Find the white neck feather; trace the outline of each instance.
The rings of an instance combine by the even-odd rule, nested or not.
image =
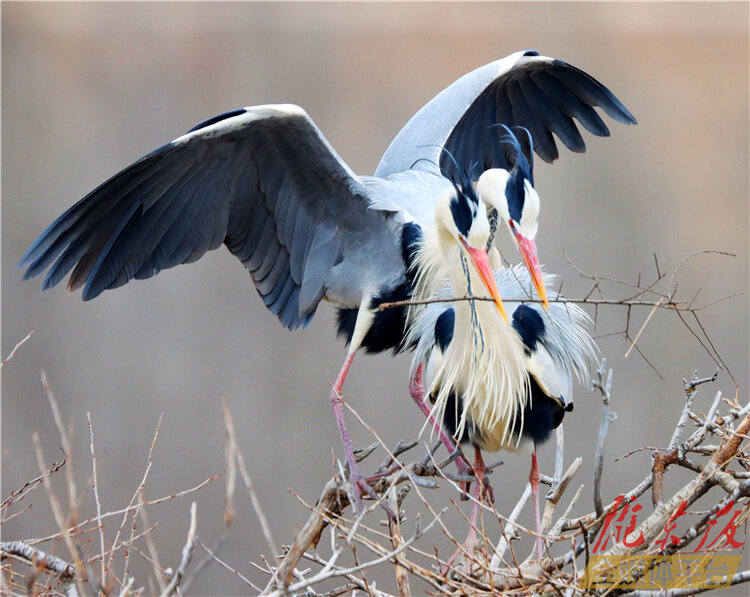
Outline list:
[[[458,435],[471,423],[478,433],[477,439],[483,449],[494,450],[516,447],[519,438],[512,433],[516,417],[522,417],[529,393],[529,385],[522,343],[517,333],[503,321],[493,303],[486,301],[459,301],[454,304],[455,316],[454,335],[432,379],[428,379],[428,395],[437,396],[433,410],[438,421],[442,420],[448,399],[453,390],[462,397],[462,412],[458,414]],[[456,242],[446,245],[455,249],[442,251],[436,235],[426,235],[425,242],[415,258],[418,275],[414,298],[419,301],[434,297],[449,281],[457,298],[468,294],[467,281],[461,262],[460,250]],[[471,292],[477,296],[486,296],[486,291],[476,271],[466,257],[466,264],[470,274]],[[409,317],[416,318],[420,307],[416,306]]]

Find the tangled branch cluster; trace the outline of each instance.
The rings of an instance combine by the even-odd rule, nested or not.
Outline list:
[[[480,499],[479,546],[469,551],[445,521],[448,506],[431,491],[439,486],[452,488],[456,496],[472,501],[465,484],[474,480],[450,472],[459,452],[437,459],[438,444],[431,448],[417,441],[400,442],[392,449],[349,407],[376,441],[357,455],[359,462],[370,462],[377,449],[386,454],[368,479],[376,495],[400,516],[380,524],[385,511],[373,500],[361,515],[353,517],[347,469],[338,463],[338,473],[325,484],[316,505],[300,501],[310,512],[307,522],[288,546],[275,542],[236,438],[234,424],[228,405],[223,401],[226,465],[224,474],[211,476],[190,489],[154,499],[145,496],[161,419],[145,456],[144,475],[126,506],[105,512],[99,496],[94,426],[88,418],[91,463],[89,491],[77,488],[71,460],[73,436],[65,426],[47,378],[41,374],[65,454],[61,460],[48,465],[37,436],[33,437],[40,474],[9,494],[0,506],[0,525],[29,512],[30,496],[46,493],[58,530],[48,536],[2,543],[2,593],[54,595],[172,595],[188,593],[195,579],[210,565],[219,566],[246,584],[248,594],[332,596],[360,591],[373,596],[420,593],[468,595],[501,594],[579,595],[638,593],[625,585],[603,589],[585,585],[587,567],[595,554],[610,556],[689,553],[694,549],[708,558],[726,546],[729,540],[704,546],[705,538],[720,514],[734,508],[734,526],[743,527],[750,513],[750,402],[741,405],[739,391],[729,400],[718,390],[704,415],[697,403],[698,387],[715,382],[718,374],[684,380],[685,405],[665,446],[639,448],[622,457],[648,450],[653,458],[650,472],[623,496],[603,496],[604,456],[608,431],[616,416],[613,409],[618,403],[611,372],[602,361],[591,386],[602,398],[602,414],[591,485],[573,483],[584,460],[579,456],[566,464],[562,426],[558,429],[554,471],[540,479],[548,487],[542,519],[544,558],[537,560],[527,547],[537,536],[518,522],[532,491],[527,484],[509,515],[500,513],[484,492]],[[180,560],[166,566],[155,542],[149,511],[157,504],[179,500],[222,478],[227,492],[222,536],[211,547],[200,539],[200,515],[193,501]],[[232,566],[220,558],[235,515],[234,503],[238,482],[242,483],[258,518],[269,551],[245,571]],[[637,305],[671,309],[681,315],[695,316],[700,308],[676,299],[675,270],[664,293],[655,289],[664,278],[656,261],[657,281],[642,286],[639,275],[635,293],[623,299],[592,298],[604,279],[589,276],[595,286],[582,303],[628,305],[625,335],[634,348],[651,315],[634,335],[630,329],[630,309]],[[613,532],[612,520],[620,520],[650,490],[652,510],[623,534]],[[691,524],[677,531],[676,518],[703,497],[710,508],[686,518]],[[679,469],[690,476],[676,491],[665,492],[664,477]],[[150,572],[145,578],[136,578],[132,558],[148,561]],[[579,517],[571,514],[588,492],[593,510]],[[381,590],[372,579],[376,572],[394,579],[388,593]],[[444,536],[457,551],[451,559],[434,547]],[[91,497],[97,514],[81,520],[79,509]],[[704,588],[694,587],[667,590],[671,597],[700,593]],[[704,330],[701,343],[720,364],[723,362]],[[750,569],[724,580],[736,585],[750,581]],[[112,519],[119,525],[113,539],[108,541],[102,529]],[[67,500],[61,500],[52,480],[63,475]],[[466,531],[471,522],[453,499],[450,504],[464,517]],[[643,297],[650,292],[660,293],[653,301]],[[412,459],[411,455],[423,448],[425,453]],[[327,534],[331,546],[319,543]],[[61,557],[59,547],[67,549],[67,557]],[[683,475],[672,475],[673,484]],[[693,431],[683,439],[690,424]]]
[[[717,393],[705,416],[693,408],[697,387],[716,377],[685,381],[685,406],[666,448],[642,448],[652,451],[652,471],[628,493],[602,506],[603,452],[611,413],[612,375],[601,366],[593,385],[602,395],[602,421],[592,493],[594,509],[584,516],[570,517],[585,488],[582,483],[562,508],[583,459],[577,456],[563,473],[564,452],[561,432],[558,437],[555,472],[541,477],[548,488],[543,517],[545,557],[540,561],[520,554],[521,538],[535,534],[517,522],[531,492],[528,484],[509,516],[503,516],[491,502],[481,501],[482,522],[477,530],[482,548],[469,553],[442,520],[447,508],[435,509],[430,491],[442,481],[467,498],[459,483],[466,480],[446,472],[456,453],[437,463],[434,457],[437,445],[418,460],[408,461],[403,457],[419,446],[418,442],[400,443],[390,452],[371,429],[377,441],[357,455],[362,462],[381,447],[388,453],[371,478],[372,489],[402,517],[388,522],[387,533],[370,522],[384,512],[374,502],[359,517],[347,518],[350,498],[346,470],[328,480],[316,505],[303,504],[311,511],[309,519],[291,545],[283,546],[279,555],[256,495],[254,506],[265,530],[270,556],[254,566],[269,575],[265,589],[251,582],[246,575],[222,561],[218,555],[227,533],[211,548],[198,537],[196,504],[191,505],[189,527],[181,559],[174,570],[162,565],[151,534],[156,525],[149,522],[147,511],[151,506],[192,494],[219,477],[211,477],[191,489],[150,501],[143,496],[159,426],[149,449],[144,477],[127,507],[94,516],[78,523],[74,507],[66,517],[49,479],[68,464],[65,460],[43,468],[42,474],[12,493],[2,504],[2,523],[27,512],[27,507],[10,514],[37,487],[44,486],[61,530],[36,540],[2,542],[4,592],[11,594],[175,594],[187,592],[198,574],[210,563],[216,563],[244,581],[252,593],[274,594],[335,595],[354,590],[387,596],[366,579],[374,569],[392,567],[399,595],[411,595],[410,585],[417,580],[437,594],[495,594],[499,593],[570,594],[596,594],[596,589],[583,588],[584,572],[596,540],[608,521],[651,489],[654,510],[628,536],[643,536],[641,544],[629,547],[624,536],[605,543],[604,555],[671,554],[683,552],[709,529],[716,514],[733,504],[742,511],[734,523],[741,527],[750,513],[750,403],[744,406]],[[225,403],[227,470],[224,476],[227,488],[226,532],[231,524],[236,480],[241,476],[251,497],[255,492],[236,441],[231,413]],[[663,532],[680,507],[689,506],[711,491],[714,506],[667,545]],[[449,564],[443,554],[430,553],[433,528],[440,529],[460,551]],[[691,471],[693,477],[671,496],[665,497],[663,479],[672,466]],[[146,586],[139,586],[130,570],[131,552],[152,562],[153,573]],[[413,531],[405,537],[405,511],[417,511],[416,499],[430,515],[424,524],[416,514]],[[40,546],[63,540],[71,555],[70,561],[46,554]],[[112,516],[121,520],[115,539],[107,546],[101,528]],[[327,528],[331,532],[331,554],[325,558],[314,551]],[[750,570],[734,575],[733,584],[750,581]],[[691,435],[680,440],[689,420],[697,425]],[[694,594],[702,590],[674,589],[672,596]],[[346,553],[354,553],[355,565],[340,564]],[[79,500],[75,486],[68,485],[73,507]],[[338,580],[341,584],[318,593],[317,588]],[[99,534],[98,549],[92,550],[91,532]],[[95,463],[93,426],[90,429],[91,455]],[[35,436],[36,451],[42,464],[44,458]],[[702,553],[710,554],[722,548],[721,543]],[[49,392],[53,412],[58,412],[54,396]],[[196,551],[205,553],[200,561],[194,562]]]
[[[609,422],[613,421],[610,409],[611,369],[606,377],[603,365],[593,386],[602,393],[603,415],[593,490],[594,511],[572,519],[570,513],[582,495],[584,485],[580,485],[561,514],[557,511],[582,463],[577,457],[563,474],[559,465],[553,477],[542,475],[542,482],[549,486],[543,517],[545,557],[539,562],[530,555],[524,559],[515,547],[521,535],[535,535],[517,522],[531,492],[528,485],[508,518],[501,514],[489,503],[481,502],[485,520],[497,522],[498,530],[493,537],[488,521],[479,526],[483,548],[472,553],[464,551],[452,562],[419,549],[420,524],[405,542],[399,527],[391,523],[388,537],[376,529],[364,527],[364,515],[350,521],[342,515],[348,500],[339,477],[329,480],[304,529],[288,549],[280,567],[267,569],[275,594],[309,591],[324,579],[337,578],[377,595],[362,577],[354,577],[354,573],[389,561],[394,565],[400,596],[409,594],[409,577],[426,582],[436,594],[584,594],[597,591],[583,588],[585,567],[598,535],[606,522],[651,489],[655,510],[627,536],[643,536],[643,542],[628,548],[624,536],[612,541],[602,555],[671,554],[682,552],[704,533],[717,513],[733,503],[742,510],[734,524],[741,526],[750,514],[750,457],[747,440],[750,429],[750,403],[742,408],[736,400],[728,401],[718,392],[706,416],[692,412],[696,386],[707,381],[695,378],[685,384],[686,405],[666,449],[653,449],[653,471],[626,495],[601,507],[602,454]],[[431,515],[430,524],[438,524],[460,551],[461,544],[441,521],[442,511],[435,511],[422,488],[431,488],[428,477],[438,477],[460,488],[440,471],[445,463],[430,465],[430,453],[421,460],[405,464],[396,458],[382,464],[379,471],[395,463],[394,471],[372,483],[379,495],[402,508],[411,486]],[[716,505],[664,549],[658,548],[666,527],[680,507],[690,506],[714,488],[725,493],[715,499]],[[670,464],[695,472],[694,477],[666,500],[663,495],[663,478]],[[345,546],[353,550],[357,545],[372,552],[377,558],[352,570],[337,566],[337,560]],[[339,542],[327,561],[311,552],[327,525]],[[699,427],[683,442],[680,438],[688,418],[697,422]],[[314,573],[296,569],[302,558],[321,567]],[[732,584],[750,581],[750,570],[735,575]],[[557,463],[563,462],[562,441],[558,441]],[[700,590],[674,590],[673,595],[689,595]],[[717,414],[722,401],[729,409],[726,415]],[[720,543],[704,553],[715,553],[724,544]],[[409,483],[404,489],[397,490],[398,483]],[[618,588],[614,594],[629,592]]]

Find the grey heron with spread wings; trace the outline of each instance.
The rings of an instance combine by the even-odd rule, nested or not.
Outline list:
[[[477,182],[505,179],[506,188],[483,185],[498,203],[509,193],[529,194],[534,188],[508,162],[498,138],[505,133],[497,124],[528,129],[537,155],[549,162],[559,157],[553,133],[571,150],[582,153],[586,147],[574,119],[595,136],[610,134],[594,105],[619,122],[634,125],[635,119],[608,89],[580,69],[532,51],[520,51],[465,75],[431,100],[407,123],[385,152],[374,176],[357,176],[340,158],[302,108],[287,104],[242,108],[213,117],[123,169],[66,211],[42,233],[20,260],[25,280],[48,270],[42,288],[53,287],[69,273],[68,289],[82,288],[84,301],[135,279],[149,278],[164,269],[192,262],[224,243],[246,268],[264,304],[289,330],[307,326],[322,299],[339,308],[339,331],[348,340],[348,353],[329,397],[343,438],[357,509],[363,491],[371,492],[354,459],[344,420],[341,388],[356,351],[404,350],[406,309],[378,310],[381,302],[410,298],[419,272],[410,269],[411,249],[418,238],[452,244],[495,299],[495,308],[502,313],[502,306],[488,262],[484,231],[488,224],[486,210],[431,167],[430,161],[448,172],[446,156],[451,155],[460,169],[474,172]],[[533,237],[518,244],[533,265]]]

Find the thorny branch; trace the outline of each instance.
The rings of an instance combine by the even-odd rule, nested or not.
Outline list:
[[[0,513],[3,523],[19,514],[9,514],[9,510],[29,496],[37,487],[44,486],[59,530],[47,537],[2,543],[2,575],[0,579],[0,594],[29,594],[56,595],[62,592],[69,596],[97,594],[143,595],[144,586],[135,586],[137,580],[129,573],[128,559],[131,548],[141,553],[136,544],[141,540],[145,541],[156,556],[151,534],[157,524],[147,524],[144,531],[137,534],[133,523],[129,539],[119,540],[129,514],[134,517],[139,511],[145,517],[145,508],[180,498],[199,490],[220,476],[211,477],[194,487],[152,500],[143,498],[143,490],[152,462],[153,449],[158,435],[161,418],[148,453],[148,462],[144,476],[128,506],[122,509],[102,513],[97,486],[96,464],[94,448],[94,430],[88,414],[90,455],[94,474],[90,477],[94,490],[95,515],[79,522],[77,509],[83,501],[78,495],[68,456],[46,468],[38,436],[34,433],[34,442],[41,474],[11,493],[0,505]],[[48,396],[53,416],[64,446],[71,452],[73,436],[65,426],[55,398],[46,376],[42,373],[42,382]],[[56,496],[50,477],[66,465],[65,483],[69,497],[70,516],[66,516],[62,504]],[[107,545],[102,531],[105,519],[121,515],[123,519],[113,541]],[[41,549],[38,545],[51,543],[53,547],[61,538],[71,554],[70,563]],[[122,556],[125,551],[125,574],[121,577],[111,573],[111,564],[116,555]],[[88,564],[99,559],[103,569],[98,579]],[[89,550],[96,544],[87,538],[93,531],[99,535],[98,549],[92,554]],[[32,564],[32,573],[25,572],[15,565],[21,561]],[[178,573],[183,574],[186,563]],[[166,587],[163,581],[157,585]],[[110,581],[116,583],[115,589]]]
[[[489,551],[483,559],[478,553],[459,555],[458,559],[471,557],[471,572],[466,573],[458,560],[445,567],[445,554],[429,553],[437,538],[429,533],[436,524],[451,538],[452,532],[438,511],[423,530],[417,522],[416,531],[406,540],[393,520],[385,532],[365,523],[381,510],[374,504],[353,521],[345,518],[349,505],[344,481],[339,474],[328,482],[316,506],[310,506],[310,518],[277,567],[274,561],[255,566],[270,578],[267,594],[335,595],[354,588],[376,595],[409,595],[416,580],[439,593],[479,595],[520,590],[541,594],[595,594],[601,590],[583,588],[581,582],[599,534],[613,531],[602,527],[605,517],[613,515],[644,493],[653,483],[653,473],[625,495],[625,500],[612,502],[581,517],[570,518],[584,488],[579,485],[562,513],[555,514],[580,468],[581,459],[577,457],[563,474],[542,477],[552,486],[545,505],[544,528],[551,528],[546,538],[546,556],[540,561],[518,558],[519,544],[534,535],[518,522],[531,492],[528,486],[507,519],[490,504],[483,504],[484,520],[477,528]],[[630,535],[642,533],[646,542],[638,551],[625,547],[620,538],[607,546],[606,554],[651,553],[662,530],[683,500],[691,504],[712,490],[724,491],[724,497],[713,501],[714,506],[679,535],[679,543],[669,546],[665,553],[677,553],[695,543],[709,528],[717,513],[731,503],[747,513],[750,481],[728,465],[744,457],[750,425],[750,403],[742,408],[737,400],[725,401],[730,411],[718,416],[721,393],[716,394],[705,417],[683,410],[671,438],[677,438],[672,465],[695,473],[693,479],[654,509]],[[438,487],[425,481],[447,479],[442,468],[450,466],[455,454],[436,464],[430,449],[424,457],[410,462],[403,461],[419,444],[401,442],[378,467],[379,474],[370,480],[374,491],[391,499],[392,511],[414,511],[407,506],[409,497],[418,496],[428,508],[430,499],[419,488]],[[174,594],[186,579],[196,545],[204,549],[215,563],[244,581],[254,592],[260,592],[247,573],[241,572],[220,559],[197,538],[195,509],[193,505],[188,535],[177,570],[164,572],[169,584],[161,594]],[[79,574],[74,564],[45,558],[46,568],[39,569],[71,595]],[[612,390],[611,373],[602,362],[593,385],[603,398],[603,420],[612,422],[608,408]],[[4,567],[13,566],[18,556],[31,563],[35,558],[19,556],[17,552],[36,554],[36,562],[42,561],[45,552],[27,543],[16,543],[13,547],[3,543]],[[389,565],[395,573],[395,590],[385,594],[367,579],[367,571]],[[313,551],[326,527],[332,528],[333,547],[329,557]],[[127,575],[119,579],[121,595],[142,592],[133,576]],[[603,465],[603,449],[609,424],[605,424],[599,438],[596,463]],[[695,392],[698,382],[709,383],[712,378],[694,377],[684,385],[686,392]],[[679,439],[688,419],[698,422],[697,429],[683,441]],[[342,561],[346,550],[358,554],[353,565]],[[323,583],[338,580],[344,584],[334,589],[319,589]],[[82,538],[83,528],[67,529],[72,538]],[[748,582],[750,574],[742,571],[732,582]],[[299,570],[298,563],[305,560],[318,570]],[[89,521],[99,526],[107,512]],[[500,538],[495,547],[488,534],[494,533]],[[600,471],[597,491],[604,494]],[[17,571],[10,582],[22,582]],[[372,447],[364,451],[365,459],[374,452]],[[274,579],[288,579],[285,584],[276,585]],[[614,593],[628,592],[619,587]]]
[[[616,332],[602,334],[598,337],[617,335],[622,336],[628,343],[627,357],[634,348],[637,352],[662,380],[662,375],[638,345],[638,341],[657,310],[663,310],[675,312],[680,321],[716,364],[726,370],[730,377],[734,380],[731,372],[708,335],[699,318],[700,312],[719,303],[742,295],[743,293],[730,294],[700,305],[695,305],[695,295],[691,300],[678,298],[676,281],[678,272],[685,264],[696,256],[710,254],[728,257],[736,257],[732,252],[703,250],[694,252],[683,259],[672,272],[665,288],[662,287],[668,275],[661,271],[655,254],[656,276],[650,283],[643,281],[643,275],[639,271],[636,283],[609,277],[600,276],[583,271],[564,250],[569,265],[582,277],[592,282],[592,287],[583,298],[562,298],[558,289],[557,297],[549,296],[549,303],[588,305],[594,308],[594,321],[597,322],[599,306],[625,308],[625,328]],[[462,297],[444,298],[435,298],[417,301],[410,300],[386,302],[379,305],[380,311],[392,308],[437,303],[447,303],[467,301],[494,301],[492,297],[485,296],[481,297],[467,295]],[[631,332],[633,308],[649,307],[650,311],[635,335]],[[619,288],[630,289],[623,298],[606,297],[603,294],[603,283],[607,283]],[[526,303],[542,303],[529,292],[521,297],[502,296],[504,301]],[[697,330],[687,320],[686,315],[692,319]]]
[[[359,453],[363,461],[380,446],[388,452],[370,483],[376,493],[388,496],[394,511],[414,511],[406,505],[409,497],[414,495],[434,514],[431,523],[405,540],[393,520],[385,533],[365,523],[379,509],[374,504],[355,520],[345,519],[349,503],[341,473],[328,481],[308,521],[280,561],[255,565],[271,579],[265,592],[278,595],[297,592],[307,595],[333,595],[353,587],[373,595],[387,595],[366,578],[367,571],[384,566],[393,566],[397,594],[410,595],[414,581],[424,583],[437,593],[478,594],[523,590],[541,594],[582,593],[582,579],[599,534],[613,531],[603,528],[605,517],[615,515],[651,488],[656,491],[670,465],[692,472],[695,477],[671,496],[663,499],[630,535],[642,533],[646,542],[638,549],[627,548],[620,539],[609,545],[606,554],[652,553],[662,530],[682,502],[692,503],[715,489],[725,493],[697,520],[679,535],[678,543],[668,546],[664,553],[680,553],[709,531],[717,513],[731,504],[747,513],[750,482],[745,468],[729,466],[746,462],[750,429],[750,404],[741,407],[738,396],[730,402],[717,391],[705,416],[694,413],[697,386],[715,381],[717,374],[684,380],[685,403],[666,450],[653,452],[664,458],[664,469],[656,469],[621,499],[604,506],[603,493],[604,444],[613,415],[611,411],[612,373],[602,361],[592,386],[602,396],[602,421],[595,460],[594,511],[574,519],[570,516],[585,487],[580,484],[562,513],[554,514],[579,470],[582,459],[573,459],[566,472],[542,477],[551,487],[545,505],[543,529],[550,529],[545,540],[546,557],[539,561],[518,558],[518,546],[534,534],[519,523],[530,493],[528,485],[508,518],[503,517],[492,504],[481,504],[485,520],[477,528],[488,551],[485,558],[466,552],[447,568],[445,556],[419,547],[436,524],[454,545],[460,544],[439,512],[434,512],[423,489],[436,489],[442,479],[458,490],[449,468],[457,453],[437,462],[430,448],[424,457],[408,462],[403,460],[420,444],[402,441],[390,451],[380,441]],[[159,425],[150,449],[144,478],[127,508],[94,516],[46,538],[3,544],[5,573],[22,560],[37,567],[28,580],[41,587],[57,585],[69,595],[82,594],[80,581],[91,582],[94,575],[73,563],[52,559],[34,545],[62,536],[74,543],[74,554],[94,544],[85,540],[86,533],[99,532],[104,518],[133,512],[189,492],[149,501],[142,497]],[[188,536],[177,571],[158,572],[168,579],[160,593],[172,594],[183,589],[197,544],[206,551],[211,560],[246,583],[255,593],[260,591],[249,577],[220,559],[197,538],[195,510],[193,506]],[[62,462],[48,467],[43,475],[24,485],[3,502],[4,513],[62,466]],[[154,526],[124,542],[115,542],[83,560],[104,559],[150,535]],[[312,553],[326,527],[332,528],[333,550],[328,557]],[[132,574],[113,579],[120,584],[120,594],[143,593]],[[232,467],[237,467],[239,447],[230,430],[227,456]],[[345,584],[335,590],[317,592],[320,584],[338,579]],[[318,571],[300,571],[297,566],[303,559],[319,567]],[[347,549],[357,554],[354,565],[341,562]],[[24,582],[21,571],[15,571],[4,584]],[[686,439],[680,440],[690,419],[698,425]],[[466,573],[459,561],[471,557],[471,573]],[[742,571],[732,582],[748,582],[750,575]],[[562,469],[563,455],[561,447],[556,458],[556,469]],[[730,410],[719,415],[721,400]],[[227,511],[231,513],[231,493],[227,494]],[[232,420],[225,403],[225,422]],[[486,516],[497,522],[494,532]],[[489,539],[493,531],[500,541]],[[372,555],[363,559],[361,550]]]
[[[461,543],[456,526],[446,520],[444,502],[433,489],[462,492],[458,483],[474,479],[458,477],[450,470],[458,452],[440,460],[435,447],[412,459],[418,442],[401,442],[390,450],[372,428],[366,427],[377,441],[357,456],[363,463],[380,448],[387,454],[370,479],[371,486],[401,517],[380,526],[381,511],[375,503],[351,520],[345,468],[326,483],[316,504],[308,506],[309,519],[288,547],[274,543],[245,464],[226,401],[223,406],[227,462],[225,527],[213,550],[197,536],[196,506],[193,502],[187,536],[177,570],[163,569],[146,510],[154,505],[193,493],[219,477],[214,475],[193,488],[150,501],[143,496],[159,425],[149,451],[144,477],[127,507],[103,513],[95,502],[96,514],[80,522],[74,506],[81,502],[70,471],[66,470],[71,515],[66,517],[49,480],[69,459],[47,466],[38,447],[41,474],[10,494],[1,504],[2,521],[25,512],[8,513],[38,487],[45,486],[59,529],[47,537],[2,543],[2,593],[142,595],[146,593],[185,594],[191,583],[207,566],[215,564],[242,581],[251,592],[277,595],[298,594],[308,597],[332,596],[355,590],[374,596],[407,595],[428,590],[437,594],[474,595],[520,592],[547,595],[639,594],[628,587],[585,588],[582,581],[593,555],[678,554],[688,552],[711,531],[720,513],[730,508],[740,512],[735,521],[740,527],[750,514],[750,404],[740,405],[739,389],[730,401],[718,390],[703,415],[697,388],[716,381],[719,369],[713,375],[683,380],[685,400],[675,428],[665,440],[666,448],[644,448],[652,453],[652,470],[618,500],[604,481],[604,450],[609,429],[616,416],[611,410],[612,372],[602,359],[592,386],[602,398],[602,416],[594,461],[593,510],[581,516],[573,516],[587,485],[573,482],[583,463],[579,456],[566,464],[560,431],[554,473],[542,474],[542,482],[551,485],[544,507],[545,556],[540,560],[520,555],[524,545],[532,546],[535,535],[520,522],[528,515],[528,484],[507,518],[493,504],[482,502],[477,530],[484,551],[463,550],[449,566],[446,557]],[[667,278],[655,260],[657,280],[635,284],[589,275],[574,267],[594,285],[582,301],[551,300],[599,305],[624,305],[627,310],[626,336],[634,350],[653,313],[663,308],[696,318],[703,345],[720,361],[714,346],[697,319],[698,306],[676,298],[676,269],[663,292],[658,285]],[[217,556],[234,516],[233,497],[238,479],[243,479],[269,548],[269,558],[242,572]],[[626,536],[613,533],[612,519],[625,520],[626,511],[651,488],[655,502]],[[131,574],[126,554],[121,577],[114,573],[111,563],[125,551],[140,554],[153,565],[152,577],[141,579]],[[705,506],[680,530],[672,529],[674,541],[666,541],[665,528],[683,503],[689,507],[705,496]],[[72,436],[64,426],[57,405],[45,379],[51,407],[67,453],[71,451]],[[665,495],[664,478],[675,467],[691,475],[675,492]],[[600,297],[604,281],[631,287],[632,291],[623,300]],[[630,309],[645,306],[652,310],[631,340]],[[112,515],[124,517],[113,542],[106,544],[101,527]],[[41,545],[61,539],[71,553],[69,563]],[[386,593],[369,577],[373,569],[391,568]],[[97,559],[107,564],[98,580],[88,565]],[[672,590],[666,594],[685,596],[702,592],[702,588]],[[93,427],[89,426],[92,470],[96,471]],[[738,572],[732,584],[750,582],[750,571]],[[133,518],[129,538],[119,540],[129,516]],[[417,509],[428,511],[430,523],[422,528]],[[330,548],[318,544],[327,528],[331,535]],[[193,565],[196,546],[208,555]],[[641,535],[645,540],[636,547],[624,540]],[[138,515],[145,525],[136,533],[135,520]],[[404,538],[403,529],[414,527],[413,535]],[[710,558],[719,546],[702,550]],[[265,575],[254,583],[253,573]]]

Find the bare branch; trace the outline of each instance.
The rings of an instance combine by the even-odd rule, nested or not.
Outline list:
[[[65,536],[65,533],[71,533],[76,532],[95,521],[103,520],[110,517],[125,514],[133,511],[144,506],[152,506],[183,497],[199,490],[203,488],[210,483],[220,478],[222,474],[219,474],[206,479],[194,487],[152,500],[147,500],[140,504],[105,513],[100,516],[91,517],[66,530],[48,536],[27,541],[31,545],[47,542]]]
[[[596,515],[597,518],[602,517],[603,511],[601,492],[601,480],[603,467],[604,447],[608,430],[609,424],[616,419],[616,413],[610,410],[610,402],[612,378],[613,371],[610,368],[607,377],[606,382],[602,381],[605,370],[606,359],[602,359],[600,366],[596,373],[598,378],[593,381],[593,388],[598,389],[602,397],[602,414],[597,445],[595,460],[596,465],[594,475],[594,500]]]
[[[395,572],[399,594],[399,597],[410,597],[411,593],[407,571],[397,560],[395,566]],[[398,549],[405,543],[401,534],[401,526],[399,518],[388,517],[389,530],[391,537],[391,542],[394,549]],[[398,517],[399,510],[402,502],[406,494],[404,492],[400,497],[396,486],[392,486],[388,493],[389,504]],[[408,490],[410,486],[408,484],[403,487]]]
[[[0,504],[0,508],[3,512],[3,522],[9,519],[5,517],[5,510],[13,504],[19,502],[35,488],[39,485],[43,483],[44,479],[58,471],[66,464],[67,457],[65,454],[59,464],[54,462],[41,474],[35,478],[26,482],[18,489],[11,491],[10,495]]]
[[[34,333],[33,329],[20,341],[16,344],[7,357],[4,358],[0,364],[1,369],[6,363],[12,359],[20,347],[28,341]]]
[[[515,530],[515,524],[531,494],[531,485],[527,483],[524,491],[507,520],[500,539],[490,563],[490,569],[499,569],[500,565],[513,537]]]
[[[115,546],[118,542],[127,520],[128,515],[132,513],[135,516],[143,501],[143,492],[153,461],[153,451],[158,438],[163,417],[163,412],[159,417],[153,438],[148,450],[147,457],[147,462],[144,474],[136,490],[130,500],[127,509],[123,512],[123,517],[116,533],[114,541]],[[103,584],[106,584],[105,578],[112,565],[114,555],[114,551],[108,559],[104,567]],[[99,505],[97,509],[97,521],[101,528],[101,509]],[[97,505],[99,501],[97,496]]]
[[[64,453],[69,460],[69,466],[65,469],[66,479],[66,487],[68,495],[68,501],[71,511],[71,515],[69,521],[71,525],[76,523],[78,516],[76,507],[77,501],[77,493],[73,471],[71,437],[64,425],[57,401],[53,392],[45,371],[41,370],[40,373],[41,382],[45,390],[52,412],[54,421],[59,433]]]
[[[97,516],[100,521],[101,515],[101,502],[98,490],[97,478],[96,459],[94,444],[93,426],[91,421],[90,412],[86,413],[89,431],[89,443],[92,462],[93,486]],[[102,586],[106,586],[106,571],[104,558],[105,550],[105,543],[103,527],[99,522],[100,556],[101,582]]]
[[[186,542],[183,548],[180,564],[172,577],[163,594],[169,596],[176,592],[179,584],[185,573],[187,567],[192,557],[194,551],[196,539],[197,519],[197,503],[192,501],[190,511],[190,522]]]
[[[262,509],[251,478],[245,465],[244,457],[237,443],[235,434],[233,417],[226,401],[222,399],[222,410],[228,441],[230,445],[230,450],[234,455],[247,490],[254,510],[259,521],[270,552],[271,559],[276,560],[276,544],[273,538],[268,521]]]
[[[231,572],[251,588],[259,594],[263,591],[243,575],[237,570],[222,560],[198,538],[196,538],[197,544],[206,551],[210,558],[215,561],[221,566]]]
[[[19,541],[1,542],[0,546],[3,556],[10,555],[17,556],[25,560],[32,566],[40,566],[45,569],[69,580],[74,578],[76,574],[76,567],[71,563],[65,561],[53,555],[46,554],[45,552]]]
[[[635,337],[632,341],[631,345],[625,353],[624,358],[628,358],[630,353],[635,346],[638,340],[658,307],[663,303],[664,299],[660,298],[654,305]]]

